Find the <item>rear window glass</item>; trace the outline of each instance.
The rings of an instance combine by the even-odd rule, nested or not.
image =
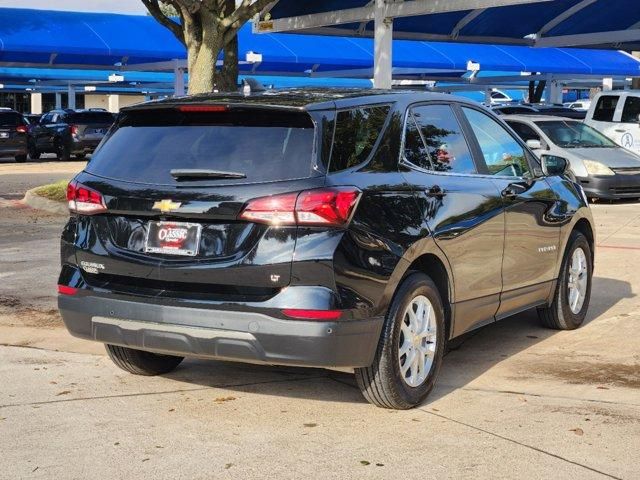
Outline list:
[[[390,108],[387,104],[383,106],[362,107],[338,112],[337,117],[329,171],[334,172],[344,170],[355,166],[367,160],[381,132]]]
[[[601,96],[598,101],[595,108],[593,115],[593,120],[600,121],[605,121],[609,122],[613,121],[614,114],[617,104],[619,97],[615,96]]]
[[[67,115],[66,120],[70,123],[106,123],[108,124],[113,122],[114,118],[112,114],[108,112],[81,112]]]
[[[5,126],[16,126],[21,125],[24,123],[22,119],[21,115],[14,112],[0,112],[0,125]]]
[[[201,169],[245,174],[246,178],[213,180],[217,182],[234,183],[261,182],[306,178],[315,174],[314,149],[315,126],[307,113],[263,111],[196,113],[185,114],[175,111],[139,112],[125,114],[116,129],[94,154],[86,169],[89,173],[110,178],[140,183],[169,184],[178,183],[170,174],[171,169]]]

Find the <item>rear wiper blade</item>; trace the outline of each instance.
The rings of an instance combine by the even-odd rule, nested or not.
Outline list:
[[[246,178],[246,174],[238,172],[212,170],[208,169],[172,169],[170,172],[171,176],[177,179],[196,179],[219,178],[226,178],[237,179]]]

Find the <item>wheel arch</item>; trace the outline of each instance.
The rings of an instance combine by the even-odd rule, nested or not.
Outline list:
[[[579,219],[573,227],[572,232],[577,231],[581,233],[586,237],[589,244],[591,251],[592,263],[593,265],[595,250],[595,236],[592,225],[585,217]]]

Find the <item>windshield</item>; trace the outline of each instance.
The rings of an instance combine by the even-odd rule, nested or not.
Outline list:
[[[133,182],[173,185],[180,181],[171,175],[171,170],[183,169],[210,170],[243,174],[247,178],[215,180],[229,183],[263,182],[307,178],[315,174],[313,158],[315,128],[307,113],[301,122],[299,113],[293,117],[272,112],[265,115],[223,113],[216,116],[195,114],[187,117],[172,118],[161,113],[154,113],[143,118],[126,118],[98,149],[87,166],[86,171],[99,176]]]
[[[543,121],[535,122],[538,127],[558,146],[564,148],[612,148],[617,146],[614,142],[591,127],[580,122],[574,121],[558,121]]]

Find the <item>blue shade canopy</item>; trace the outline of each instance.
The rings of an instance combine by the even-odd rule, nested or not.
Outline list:
[[[562,45],[594,45],[600,48],[620,48],[621,43],[627,50],[640,49],[640,0],[550,0],[515,5],[493,6],[501,2],[483,2],[487,7],[475,11],[470,9],[458,11],[417,16],[399,17],[394,20],[394,37],[430,40],[493,43],[545,44],[545,39],[580,35],[579,43],[566,43]],[[319,14],[369,6],[373,3],[367,0],[280,0],[269,13],[272,20],[312,14]],[[373,32],[373,21],[356,23],[316,25],[305,33],[321,32],[327,34],[357,36],[371,36]],[[613,38],[619,35],[599,35],[600,34],[629,31],[635,31],[633,40],[623,41]],[[414,4],[415,0],[405,0],[405,4]],[[624,39],[629,37],[621,34],[619,38]],[[470,1],[470,5],[479,3]]]
[[[170,32],[148,16],[66,12],[19,9],[0,9],[0,67],[38,67],[50,69],[63,68],[117,71],[120,63],[132,68],[144,69],[144,64],[186,58],[185,49]],[[466,72],[468,60],[480,63],[482,71],[530,72],[612,76],[638,76],[640,72],[638,61],[623,53],[612,51],[525,47],[396,40],[393,46],[394,75],[398,78],[460,76]],[[248,51],[260,53],[263,61],[258,64],[241,64],[240,69],[242,75],[269,75],[327,77],[372,78],[373,65],[373,40],[369,38],[354,38],[312,35],[274,34],[253,34],[250,25],[245,25],[239,33],[239,56],[242,61]],[[76,73],[76,80],[106,80],[107,72],[83,75]],[[139,77],[140,73],[123,72],[126,81],[155,81]],[[40,77],[51,80],[55,73],[42,71]],[[67,72],[59,78],[70,79],[75,74]],[[32,74],[32,78],[39,78],[37,71]],[[327,9],[333,2],[324,2]],[[506,22],[505,27],[518,22]]]

